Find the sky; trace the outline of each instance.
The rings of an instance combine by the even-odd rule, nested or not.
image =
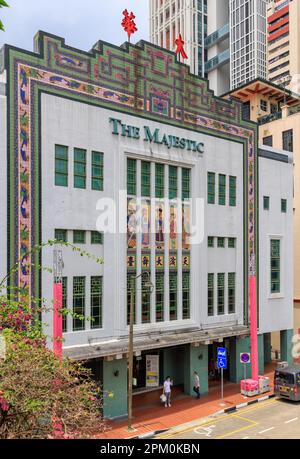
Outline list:
[[[5,0],[11,7],[0,9],[0,16],[5,28],[5,32],[0,32],[0,49],[5,43],[33,51],[33,38],[37,31],[41,30],[65,38],[66,44],[88,52],[98,40],[103,40],[119,46],[127,40],[127,35],[121,27],[122,13],[125,8],[135,13],[138,30],[130,39],[134,43],[142,39],[149,40],[149,0]]]

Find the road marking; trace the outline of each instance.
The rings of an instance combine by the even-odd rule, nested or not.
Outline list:
[[[285,421],[285,424],[287,424],[298,420],[298,417],[287,421]]]
[[[272,428],[269,428],[259,432],[259,434],[260,434],[270,431],[274,429],[274,427],[270,427]]]
[[[182,429],[164,435],[164,434],[154,437],[160,439],[166,439],[175,437],[184,433],[193,431],[197,427],[205,426],[219,422],[223,422],[237,415],[233,413],[234,414],[225,414],[216,419],[208,420],[198,424],[198,425],[186,427]],[[275,399],[270,399],[263,402],[258,403],[253,406],[249,406],[249,408],[240,410],[242,413],[246,413],[256,411],[263,408],[267,407],[271,407],[278,404],[280,402]]]
[[[212,426],[205,427],[201,427],[194,429],[194,433],[198,434],[199,435],[205,435],[207,437],[211,437],[212,433],[213,435],[213,429],[217,426],[213,425],[210,425]]]
[[[246,426],[243,427],[239,429],[237,429],[233,431],[227,432],[227,433],[220,436],[216,437],[216,439],[222,439],[232,435],[248,429],[249,429],[258,425],[258,423],[253,423],[253,424]]]

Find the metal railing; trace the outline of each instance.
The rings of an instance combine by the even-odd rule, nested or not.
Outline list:
[[[216,56],[208,61],[205,65],[205,71],[206,73],[212,70],[213,69],[225,64],[225,63],[229,62],[230,56],[230,51],[231,50],[227,49],[226,50]]]
[[[262,117],[258,118],[258,124],[261,125],[280,119],[282,119],[282,111],[280,111],[278,112],[272,113],[268,115],[266,115]]]
[[[225,25],[205,38],[205,47],[208,48],[212,46],[218,42],[227,38],[228,36],[229,38],[229,24],[227,24]]]

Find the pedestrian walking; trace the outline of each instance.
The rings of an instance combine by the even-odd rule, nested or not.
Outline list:
[[[198,371],[194,371],[194,385],[193,389],[194,391],[197,395],[197,399],[200,399],[200,381],[199,376],[197,372]]]
[[[164,382],[163,389],[163,394],[164,394],[166,398],[165,403],[165,407],[171,407],[171,386],[173,385],[173,381],[171,379],[169,375]]]

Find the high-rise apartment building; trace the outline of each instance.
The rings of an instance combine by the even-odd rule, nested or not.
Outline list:
[[[206,53],[204,45],[204,41],[207,34],[207,0],[150,0],[150,27],[151,41],[160,46],[171,50],[175,50],[175,41],[180,32],[185,42],[185,49],[189,59],[185,62],[191,67],[191,72],[204,77],[204,66],[206,59]]]
[[[186,43],[186,50],[189,57],[188,63],[191,67],[191,71],[201,76],[207,76],[210,82],[210,87],[218,96],[256,78],[266,78],[267,74],[266,61],[266,12],[267,0],[210,0],[206,3],[202,0],[150,0],[150,19],[151,41],[156,44],[173,50],[175,46],[174,36],[180,32]]]
[[[300,69],[300,48],[299,44],[300,36],[299,28],[300,16],[300,4],[299,0],[273,0],[268,4],[267,13],[267,20],[268,24],[267,35],[267,63],[268,79],[274,83],[281,84],[284,82],[288,83],[292,80],[290,87],[294,92],[299,92],[299,87],[295,87],[295,83],[298,84]]]

